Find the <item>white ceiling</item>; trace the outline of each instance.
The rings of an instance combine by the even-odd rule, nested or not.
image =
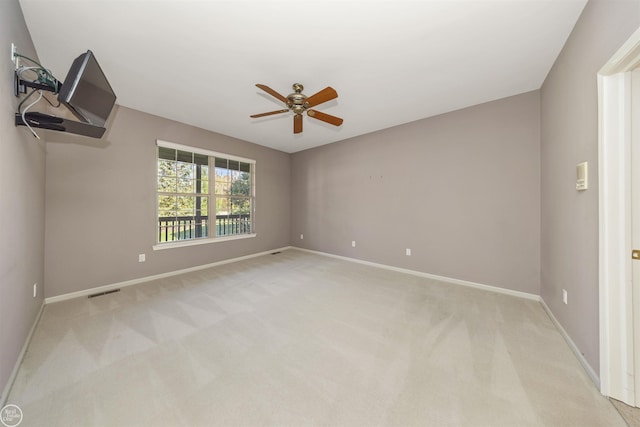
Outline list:
[[[318,0],[314,1],[114,0],[19,0],[41,63],[63,81],[73,58],[91,48],[117,94],[118,104],[287,152],[294,152],[540,88],[584,7],[587,0],[554,0],[342,1]],[[339,98],[314,108],[345,119],[339,128],[305,117],[303,134],[292,135],[292,112],[253,120],[249,115],[283,108],[279,101],[254,86],[262,83],[286,96],[295,82],[301,82],[309,96],[329,85],[338,91]]]

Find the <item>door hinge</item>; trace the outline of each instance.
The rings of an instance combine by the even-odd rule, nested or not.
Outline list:
[[[632,259],[636,260],[640,260],[640,250],[632,250]]]

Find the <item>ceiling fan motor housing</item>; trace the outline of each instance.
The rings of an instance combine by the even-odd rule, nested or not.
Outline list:
[[[288,100],[287,105],[295,114],[301,114],[308,108],[308,104],[306,102],[307,96],[301,93],[304,88],[302,84],[296,83],[293,85],[294,93],[289,94],[287,97]]]

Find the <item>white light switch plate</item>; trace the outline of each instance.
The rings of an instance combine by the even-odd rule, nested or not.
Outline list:
[[[577,173],[576,182],[576,190],[582,191],[588,189],[588,162],[582,162],[576,166],[576,175]]]

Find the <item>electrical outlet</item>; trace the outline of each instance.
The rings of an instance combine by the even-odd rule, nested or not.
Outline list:
[[[145,262],[146,260],[146,255],[144,254],[139,254],[139,262]]]
[[[303,234],[300,234],[300,240],[303,240],[304,238]]]
[[[562,291],[563,304],[568,304],[568,294],[566,290],[564,288]]]
[[[33,286],[33,297],[35,298],[37,295],[37,283],[34,283]]]
[[[410,248],[406,248],[406,256],[411,256],[411,250]]]
[[[352,247],[356,247],[356,241],[354,241],[356,240],[352,241],[352,245],[351,243]]]

